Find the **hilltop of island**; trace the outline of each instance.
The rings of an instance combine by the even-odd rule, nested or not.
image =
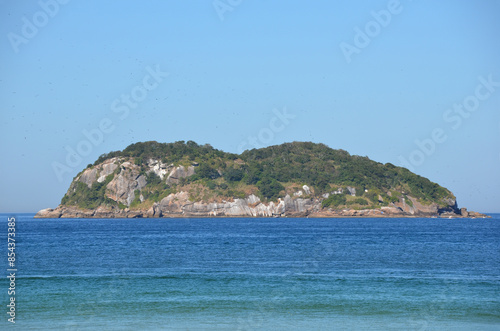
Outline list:
[[[132,144],[123,150],[101,155],[94,164],[90,164],[75,177],[58,207],[41,210],[35,217],[42,218],[63,218],[198,217],[344,217],[352,216],[365,217],[484,217],[484,215],[458,208],[455,196],[447,189],[404,168],[388,163],[384,164],[321,144],[309,142],[293,142],[264,148],[248,150],[239,155],[218,150],[208,144],[200,145],[192,141],[185,142],[161,143],[151,141]]]

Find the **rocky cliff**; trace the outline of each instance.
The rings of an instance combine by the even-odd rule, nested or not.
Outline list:
[[[36,218],[138,218],[181,217],[407,217],[483,217],[484,215],[459,209],[455,198],[450,192],[407,171],[390,165],[381,165],[367,159],[350,161],[342,154],[343,160],[333,153],[331,159],[316,161],[314,151],[317,145],[299,145],[300,149],[291,150],[287,145],[286,155],[292,154],[290,168],[299,160],[297,168],[309,173],[305,176],[299,173],[287,181],[280,181],[281,177],[266,168],[265,155],[256,162],[251,156],[226,154],[206,146],[181,143],[173,147],[152,143],[121,152],[115,152],[103,156],[93,165],[86,168],[74,178],[60,205],[54,209],[44,209],[36,214]],[[383,170],[377,177],[369,178],[358,169],[367,169],[366,173]],[[283,159],[284,154],[280,152],[267,157]],[[310,169],[323,169],[319,176]],[[427,191],[415,189],[427,186],[431,187]],[[341,172],[342,166],[354,173]],[[321,145],[320,152],[330,151]],[[439,198],[431,202],[432,193]],[[312,178],[309,183],[303,184],[307,178]],[[392,176],[390,184],[386,177]],[[328,177],[333,172],[337,177]],[[303,146],[312,146],[309,150]]]

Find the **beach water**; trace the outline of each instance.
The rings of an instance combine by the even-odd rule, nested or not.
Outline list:
[[[286,218],[266,219],[241,218],[193,219],[32,219],[33,215],[16,215],[16,329],[136,330],[361,330],[500,330],[500,213],[489,219],[290,219]],[[0,329],[7,327],[8,279],[2,276],[0,287],[3,310]],[[0,265],[5,276],[7,268],[7,240],[5,234]],[[4,234],[7,228],[7,215],[2,215]]]

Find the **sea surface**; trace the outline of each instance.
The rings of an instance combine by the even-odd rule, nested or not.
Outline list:
[[[17,214],[16,219],[16,329],[53,330],[361,330],[500,330],[500,214],[493,214],[491,219],[418,219],[399,218],[378,219],[234,218],[174,219],[33,219],[33,214]],[[2,248],[0,289],[1,311],[0,329],[5,330],[12,326],[8,319],[7,236],[7,214],[2,214]]]

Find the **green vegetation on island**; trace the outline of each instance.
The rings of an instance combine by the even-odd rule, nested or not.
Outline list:
[[[215,201],[222,199],[244,198],[253,193],[263,201],[275,201],[288,195],[292,196],[306,185],[310,188],[310,192],[304,192],[303,198],[319,198],[323,208],[345,208],[362,209],[377,208],[401,201],[412,205],[411,196],[424,206],[433,203],[445,207],[450,199],[456,199],[451,192],[423,177],[417,175],[404,168],[372,161],[367,157],[351,155],[343,150],[335,150],[323,144],[307,142],[294,142],[258,149],[248,150],[239,155],[218,150],[207,144],[199,145],[193,141],[172,143],[141,142],[130,145],[122,151],[111,152],[100,156],[93,165],[89,165],[86,169],[93,169],[109,159],[116,158],[127,160],[138,167],[138,176],[144,176],[146,184],[135,192],[133,201],[129,201],[128,205],[111,198],[106,192],[107,185],[122,171],[131,171],[118,167],[110,174],[100,181],[93,182],[90,186],[81,182],[74,182],[60,204],[89,209],[97,208],[102,205],[116,205],[121,208],[145,208],[173,193],[180,192],[189,192],[190,201]],[[152,162],[158,162],[173,167],[194,167],[194,173],[171,181],[161,178],[152,170]]]

